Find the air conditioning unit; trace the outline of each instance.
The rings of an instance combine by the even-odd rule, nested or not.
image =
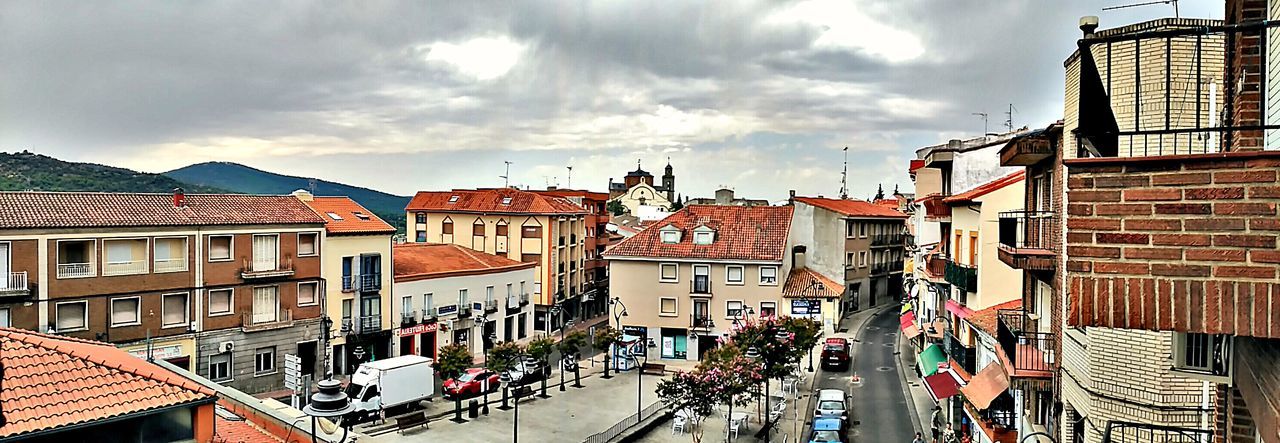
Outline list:
[[[221,353],[225,353],[234,351],[234,342],[230,341],[220,342],[218,348]]]

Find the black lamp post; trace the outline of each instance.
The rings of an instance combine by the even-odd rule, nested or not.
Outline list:
[[[313,443],[318,441],[316,435],[318,431],[317,422],[319,418],[340,418],[354,410],[354,406],[348,397],[342,390],[341,383],[335,380],[328,378],[317,383],[319,391],[311,396],[311,400],[309,404],[303,407],[303,412],[311,418],[312,424],[311,431]],[[345,441],[348,433],[347,427],[342,425],[343,435],[338,443]]]
[[[517,387],[515,394],[516,399],[514,408],[513,431],[513,442],[518,442],[518,409],[520,392]],[[500,378],[500,383],[503,385],[504,389],[509,389],[515,384],[515,380],[511,374],[510,369],[501,373]]]
[[[621,332],[621,318],[627,316],[627,309],[617,296],[608,300],[609,308],[613,313],[617,330]],[[605,356],[605,366],[603,378],[607,379],[612,378],[609,371],[610,360],[613,353],[613,346],[616,346],[616,343],[611,345],[610,349],[606,349]],[[620,311],[616,308],[621,307]]]
[[[642,342],[638,344],[638,349],[632,349],[631,356],[635,364],[637,376],[637,410],[636,415],[638,421],[642,410],[642,405],[643,383],[642,378],[643,374],[642,365],[647,363],[647,357],[648,355],[647,348]],[[643,356],[643,361],[640,360]]]

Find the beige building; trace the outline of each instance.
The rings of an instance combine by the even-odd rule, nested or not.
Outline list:
[[[906,219],[907,215],[892,209],[861,200],[812,197],[797,197],[793,196],[790,201],[795,208],[791,230],[794,244],[812,245],[806,255],[806,266],[838,283],[842,296],[837,311],[841,314],[893,303],[900,298],[902,286]]]
[[[503,256],[516,261],[537,263],[530,293],[536,306],[534,324],[536,330],[558,329],[563,320],[577,317],[588,290],[584,270],[586,251],[587,210],[564,197],[505,188],[489,189],[418,192],[406,208],[407,224],[407,238],[416,243],[439,243],[459,245],[476,251]],[[560,315],[547,315],[553,306],[560,306]]]
[[[325,220],[325,234],[321,246],[327,251],[321,270],[326,283],[323,298],[325,316],[333,322],[326,355],[330,372],[337,374],[350,374],[360,363],[393,356],[390,346],[392,328],[401,320],[391,315],[392,291],[392,244],[396,229],[348,197],[317,197],[300,190],[293,194]]]

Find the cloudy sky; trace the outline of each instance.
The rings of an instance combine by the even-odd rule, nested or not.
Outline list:
[[[512,161],[512,183],[540,188],[548,183],[568,185],[567,166],[573,166],[572,186],[600,190],[641,161],[656,176],[670,157],[680,194],[705,197],[722,184],[752,198],[782,199],[790,188],[802,194],[838,194],[843,146],[849,148],[850,193],[865,198],[880,184],[911,189],[905,166],[915,148],[983,132],[982,112],[988,113],[992,132],[1003,127],[1008,103],[1014,103],[1013,125],[1041,126],[1062,116],[1062,62],[1073,49],[1080,15],[1100,15],[1102,28],[1172,15],[1169,5],[1102,11],[1102,7],[1135,2],[1014,0],[970,1],[925,0],[762,2],[376,2],[105,2],[0,0],[0,151],[30,150],[62,158],[160,172],[202,161],[231,161],[282,173],[340,181],[407,195],[416,190],[502,185],[503,161]],[[1182,16],[1222,18],[1222,1],[1182,3]]]

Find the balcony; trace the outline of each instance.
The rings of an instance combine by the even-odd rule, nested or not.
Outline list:
[[[359,292],[369,293],[381,291],[381,272],[365,274],[347,275],[342,275],[342,292]]]
[[[879,234],[871,236],[871,246],[878,247],[903,246],[904,242],[904,234]]]
[[[692,314],[690,316],[690,328],[692,329],[708,331],[715,327],[713,318],[706,314],[702,315]]]
[[[484,302],[484,311],[486,314],[493,313],[497,312],[498,308],[498,304],[496,300],[488,300]]]
[[[352,333],[357,334],[366,334],[378,332],[383,329],[382,322],[380,314],[369,315],[361,316],[356,319]]]
[[[1055,147],[1048,137],[1031,135],[1018,137],[1010,141],[999,153],[1001,166],[1031,166],[1055,155]]]
[[[129,275],[144,274],[148,272],[147,261],[139,259],[137,260],[128,260],[108,261],[104,263],[102,276],[112,276]]]
[[[433,322],[437,320],[437,314],[435,308],[424,308],[421,313],[421,322],[426,323]]]
[[[526,293],[520,295],[520,305],[523,306],[528,304],[530,300],[530,294]]]
[[[1055,234],[1058,224],[1056,215],[1049,211],[1036,211],[1019,210],[1001,212],[998,216],[999,238],[998,256],[1003,262],[1016,269],[1039,271],[1051,271],[1055,269],[1057,260],[1057,252],[1053,249],[1051,240]]]
[[[472,314],[472,308],[469,303],[464,303],[459,305],[457,313],[457,317],[461,319],[462,318],[469,318]]]
[[[711,296],[712,294],[710,280],[709,276],[695,276],[693,280],[690,283],[690,295],[707,296]]]
[[[31,291],[28,285],[27,273],[24,271],[20,272],[11,272],[6,275],[0,274],[0,297],[25,297],[30,295]]]
[[[945,281],[946,265],[947,261],[945,257],[938,253],[934,253],[924,256],[924,268],[926,277],[931,281],[940,283]]]
[[[895,261],[891,262],[873,264],[871,268],[871,276],[877,276],[895,273],[902,273],[904,264],[903,261]]]
[[[946,195],[934,193],[921,198],[920,203],[924,206],[925,212],[925,220],[929,222],[951,222],[951,207],[942,200]]]
[[[976,424],[979,430],[986,436],[987,440],[999,443],[1017,443],[1017,432],[1015,423],[1018,419],[1015,402],[1007,390],[994,399],[987,409],[979,411],[973,405],[966,402],[964,406],[969,415],[976,418]]]
[[[411,311],[409,312],[402,312],[401,317],[401,326],[408,326],[413,325],[417,323],[417,311]]]
[[[1000,310],[998,314],[997,339],[1003,352],[1002,360],[1007,368],[1011,368],[1010,376],[1026,378],[1052,378],[1055,365],[1054,353],[1055,345],[1055,337],[1050,332],[1033,332],[1029,330],[1033,323],[1022,310]]]
[[[170,272],[180,272],[187,271],[188,267],[188,261],[185,257],[179,258],[157,259],[153,260],[153,271],[157,273]]]
[[[255,262],[245,259],[242,263],[241,279],[248,280],[287,277],[294,275],[295,271],[293,266],[292,259],[286,259],[281,262],[270,263],[262,262]]]
[[[242,315],[242,332],[255,332],[280,329],[291,327],[294,324],[291,310],[287,309],[282,309],[277,312],[268,312],[246,313]]]
[[[945,264],[945,280],[952,285],[972,294],[978,291],[976,267],[960,264],[950,259],[946,259]]]
[[[1213,440],[1213,431],[1190,428],[1110,420],[1107,424],[1101,443],[1136,442],[1140,441],[1153,442],[1208,442]]]
[[[56,272],[59,279],[68,278],[75,278],[92,277],[97,273],[93,263],[58,263]]]

